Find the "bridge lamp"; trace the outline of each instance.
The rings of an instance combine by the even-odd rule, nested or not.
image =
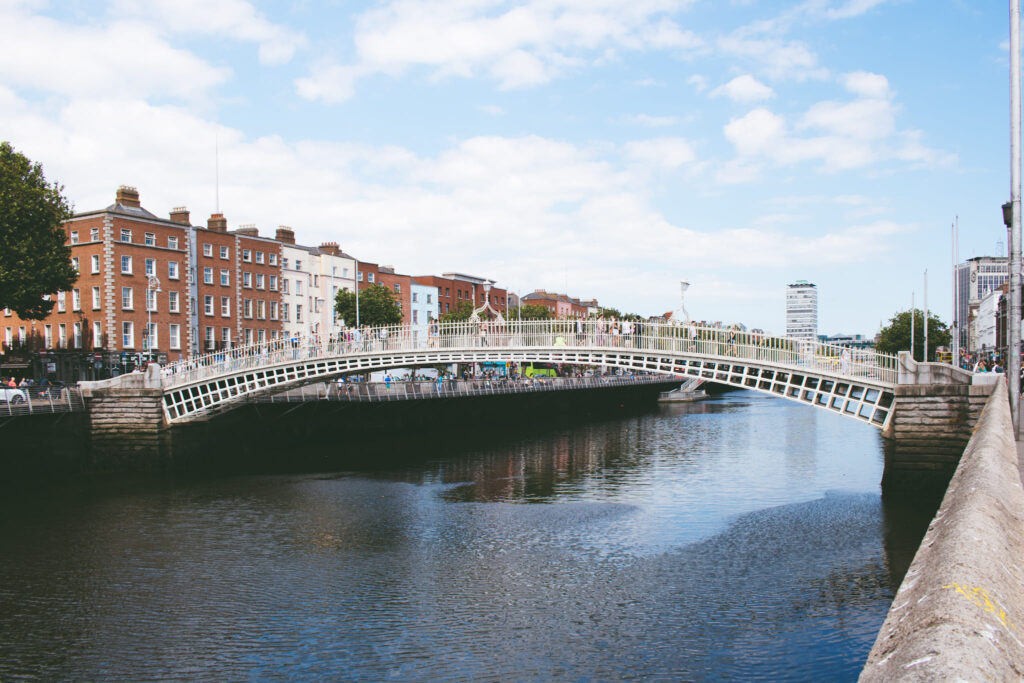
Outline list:
[[[159,279],[154,273],[147,276],[147,293],[146,297],[147,319],[147,325],[145,337],[145,343],[148,360],[152,362],[152,312],[154,307],[153,294],[161,292],[161,284]]]

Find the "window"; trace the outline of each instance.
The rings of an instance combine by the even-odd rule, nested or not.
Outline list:
[[[269,265],[274,266],[278,266],[278,259],[277,254],[271,252],[268,256]]]
[[[65,292],[58,292],[56,296],[57,298],[57,310],[60,314],[66,311],[65,296]]]
[[[275,301],[270,301],[270,319],[275,321],[279,319],[279,304]]]
[[[248,288],[252,288],[252,274],[249,272],[243,272],[243,287]]]
[[[418,309],[413,309],[412,314],[412,323],[414,324],[418,323]]]
[[[269,291],[277,291],[278,287],[278,277],[275,275],[269,275]]]
[[[144,239],[145,245],[150,246],[156,246],[156,237],[155,233],[145,232]]]
[[[349,276],[349,269],[346,267],[347,268],[343,268],[343,278],[348,278]]]
[[[180,324],[169,324],[169,348],[173,350],[180,350]]]
[[[213,350],[215,346],[214,328],[209,326],[205,327],[204,334],[206,350]]]
[[[90,228],[90,241],[94,242],[99,241],[99,228]]]
[[[242,249],[242,260],[245,262],[252,262],[252,255],[251,251],[247,249]]]
[[[418,301],[418,293],[414,291],[411,295],[411,301],[414,303]]]
[[[157,330],[157,323],[147,323],[145,346],[146,350],[150,350],[159,348],[159,344]]]
[[[79,289],[72,289],[72,311],[81,311],[81,295]]]
[[[70,244],[75,245],[79,243],[79,231],[70,231]]]
[[[206,242],[203,246],[203,256],[208,257],[213,257],[213,245]]]
[[[168,308],[170,312],[175,313],[180,312],[179,301],[179,293],[176,291],[168,291]]]
[[[121,274],[132,274],[132,257],[127,255],[121,255]]]
[[[287,321],[285,322],[290,322],[290,318],[289,305],[288,303],[281,303],[281,314],[282,320]]]
[[[73,325],[73,338],[72,336],[73,343],[73,347],[77,349],[82,347],[82,322],[74,322]]]
[[[221,317],[230,317],[231,313],[230,311],[231,307],[231,298],[221,296]]]
[[[220,282],[221,286],[230,286],[230,271],[223,268],[220,272]]]
[[[168,236],[167,241],[168,239],[168,245],[167,245],[169,249],[178,249],[178,238],[175,236]]]
[[[265,289],[265,277],[263,273],[256,273],[256,289]]]
[[[67,337],[66,324],[61,322],[58,326],[58,348],[67,348]],[[24,341],[24,328],[19,326],[19,335],[20,341]]]
[[[147,301],[146,310],[150,312],[157,312],[158,295],[158,291],[150,289],[146,289],[146,297]]]
[[[133,288],[129,287],[122,287],[122,310],[133,310]]]
[[[289,259],[285,257],[282,257],[282,266],[285,270],[289,268]]]
[[[296,322],[301,324],[302,320],[302,305],[296,305]]]
[[[133,322],[129,321],[122,322],[122,347],[125,349],[135,349],[134,336],[134,329]]]
[[[204,311],[205,315],[210,316],[214,316],[214,299],[212,295],[204,295]]]
[[[264,264],[264,252],[260,251],[255,251],[255,263],[260,264]]]
[[[445,312],[449,312],[450,310],[450,303],[446,302],[445,305]]]
[[[260,329],[257,331],[258,335],[258,341],[262,343],[266,340],[266,330],[264,329]]]
[[[251,328],[245,328],[244,333],[245,345],[249,345],[253,343],[253,336]]]
[[[286,278],[282,278],[281,283],[281,291],[284,295],[289,293],[289,280]]]
[[[92,327],[92,338],[93,348],[102,348],[103,342],[102,326],[100,321],[94,321]]]
[[[450,290],[447,286],[445,289],[445,297],[450,297]]]
[[[4,310],[4,314],[6,317],[10,317],[12,314],[11,309],[9,308],[5,308]]]
[[[295,270],[302,270],[302,261],[298,259],[296,259],[295,264]]]
[[[357,278],[358,282],[363,282],[363,272],[359,271],[358,274]]]
[[[13,342],[12,333],[12,327],[5,327],[5,339],[4,343],[7,348],[11,347]]]
[[[99,286],[92,286],[92,310],[100,310],[101,306],[101,290]]]
[[[426,302],[427,304],[431,304],[432,302],[432,295],[428,293],[426,298]]]
[[[298,279],[296,279],[296,281],[295,294],[301,296],[303,293],[302,281]]]
[[[90,257],[91,261],[91,274],[98,274],[100,271],[100,256],[97,254],[95,254]]]
[[[126,243],[131,243],[132,239],[132,231],[129,229],[120,229],[120,241]]]
[[[47,323],[44,327],[44,347],[48,349],[52,347],[52,325]]]
[[[250,319],[252,318],[252,314],[253,308],[251,299],[243,299],[243,317]]]
[[[227,261],[230,257],[229,247],[225,246],[220,246],[220,258]]]
[[[150,276],[155,275],[156,269],[156,260],[148,257],[145,261],[145,275]]]
[[[223,346],[226,348],[230,348],[231,344],[231,327],[222,327],[222,337],[221,335]]]
[[[173,280],[177,280],[180,278],[179,273],[179,263],[173,261],[168,263],[168,275],[169,279]]]
[[[205,267],[203,270],[203,280],[204,284],[212,285],[214,282],[213,269],[209,267]]]
[[[401,287],[400,283],[395,283],[394,286],[394,290],[396,293],[400,293],[401,291]]]
[[[79,258],[77,257],[72,257],[71,259],[71,263],[73,268],[76,273],[78,273],[80,269],[79,266]]]
[[[266,304],[265,300],[258,300],[256,303],[256,315],[257,319],[264,320],[266,319]]]

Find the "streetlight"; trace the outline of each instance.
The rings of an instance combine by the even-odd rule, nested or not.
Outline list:
[[[147,318],[147,325],[145,339],[145,343],[148,359],[151,363],[153,359],[152,354],[152,312],[155,306],[155,294],[162,291],[160,280],[155,274],[152,273],[147,276],[147,291],[146,296]]]

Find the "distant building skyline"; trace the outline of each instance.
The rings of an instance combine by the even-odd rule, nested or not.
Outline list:
[[[786,295],[786,337],[811,341],[816,341],[818,337],[817,329],[818,321],[817,289],[816,285],[805,280],[800,280],[787,286]]]

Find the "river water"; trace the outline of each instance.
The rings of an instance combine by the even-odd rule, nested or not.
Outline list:
[[[0,506],[0,680],[304,679],[393,680],[855,680],[932,510],[913,501],[881,501],[882,441],[876,429],[817,409],[750,392],[735,392],[698,404],[673,406],[548,429],[541,414],[523,434],[507,423],[460,440],[433,434],[397,441],[381,436],[354,446],[337,441],[347,469],[329,472],[249,475],[185,480],[92,478],[71,483],[6,487]]]

